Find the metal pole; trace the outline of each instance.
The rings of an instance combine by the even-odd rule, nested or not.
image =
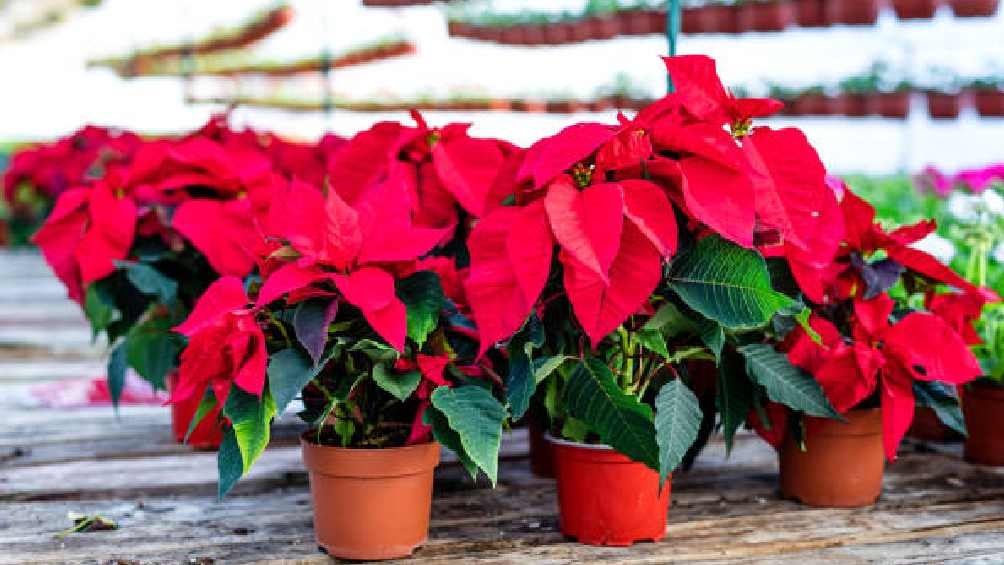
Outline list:
[[[677,39],[680,31],[681,11],[680,0],[667,0],[667,14],[666,31],[668,43],[668,52],[671,57],[677,55]],[[667,77],[667,92],[672,93],[674,89],[671,77]]]

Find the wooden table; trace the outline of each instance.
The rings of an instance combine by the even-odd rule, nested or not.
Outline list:
[[[117,419],[109,408],[42,409],[25,405],[25,388],[35,383],[101,374],[101,346],[90,346],[87,326],[35,254],[0,253],[0,563],[197,563],[330,563],[314,544],[306,476],[295,441],[299,427],[294,418],[286,415],[278,426],[276,439],[251,473],[224,502],[215,501],[215,454],[194,452],[171,441],[167,409],[160,407],[125,407]],[[558,533],[554,481],[532,477],[527,465],[525,432],[517,430],[506,437],[498,488],[473,483],[449,461],[438,469],[430,540],[410,561],[414,563],[791,563],[1004,563],[1004,470],[973,466],[960,461],[958,444],[907,444],[886,474],[883,499],[871,509],[813,510],[777,497],[776,458],[772,450],[752,435],[741,435],[729,460],[720,443],[714,441],[691,472],[675,477],[666,540],[623,548],[596,548],[569,542]],[[118,530],[53,536],[71,525],[68,512],[102,515],[118,522]]]

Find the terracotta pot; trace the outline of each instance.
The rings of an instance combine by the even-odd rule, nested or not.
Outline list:
[[[547,111],[548,102],[536,100],[512,100],[512,110],[517,112],[538,113],[543,113]]]
[[[907,432],[908,436],[914,439],[925,441],[929,441],[942,442],[954,440],[960,437],[956,432],[941,422],[933,408],[918,406],[915,411],[911,425]]]
[[[628,10],[619,13],[621,33],[628,35],[646,35],[652,33],[649,15],[646,10]]]
[[[802,27],[823,27],[827,25],[825,5],[823,0],[794,0],[795,12],[795,20],[798,25]]]
[[[581,42],[586,41],[592,38],[593,28],[592,21],[584,19],[571,22],[569,22],[570,38],[570,42]]]
[[[999,4],[999,0],[950,0],[949,2],[953,12],[956,17],[989,17],[995,15]]]
[[[755,1],[741,4],[738,9],[739,27],[740,31],[758,31],[769,32],[784,31],[794,20],[794,6],[786,0],[772,0],[770,1]]]
[[[448,34],[453,37],[471,37],[471,25],[465,22],[453,20],[448,22]]]
[[[553,445],[559,504],[560,528],[563,534],[590,545],[628,546],[638,541],[662,539],[665,534],[671,487],[669,479],[660,492],[657,473],[643,464],[632,461],[609,447],[568,442],[547,436]]]
[[[839,96],[843,110],[843,114],[850,117],[863,117],[871,115],[875,113],[877,104],[876,93],[844,93]]]
[[[538,477],[547,478],[554,478],[555,476],[552,444],[546,438],[545,432],[532,416],[528,425],[529,445],[529,455],[531,472]]]
[[[961,109],[961,100],[959,94],[952,94],[933,91],[927,91],[926,96],[928,110],[930,117],[936,119],[954,119],[959,116]]]
[[[500,43],[508,45],[516,45],[523,44],[524,40],[524,31],[523,26],[517,25],[512,26],[508,26],[501,29],[500,34]]]
[[[223,437],[223,424],[218,420],[221,408],[218,404],[194,429],[188,439],[187,445],[197,450],[215,450],[219,448]],[[177,443],[185,443],[185,436],[201,402],[201,397],[194,396],[184,401],[171,404],[172,428],[173,434]],[[169,392],[177,385],[177,373],[171,373],[167,378],[167,386]]]
[[[835,420],[805,417],[805,441],[806,451],[802,451],[789,433],[780,452],[780,483],[782,496],[816,507],[861,507],[873,504],[881,494],[884,460],[881,411],[876,409],[850,411],[846,416],[848,424]]]
[[[877,113],[881,116],[888,118],[899,119],[905,119],[909,113],[910,105],[910,92],[904,91],[896,91],[898,92],[879,93],[877,96]]]
[[[591,17],[586,20],[590,23],[591,31],[591,38],[600,40],[611,39],[617,36],[621,33],[620,19],[615,14]]]
[[[609,110],[613,108],[614,106],[611,100],[606,98],[601,98],[588,103],[588,110],[592,112],[601,112]]]
[[[720,33],[735,34],[740,32],[738,14],[738,8],[734,5],[724,5],[716,4],[706,6],[704,16],[706,20],[704,25],[706,30],[710,33]]]
[[[921,19],[932,19],[939,5],[940,0],[892,0],[892,5],[897,18],[902,20]]]
[[[1004,466],[1004,387],[980,383],[975,383],[963,388],[963,408],[968,434],[965,444],[965,459],[970,462],[983,465]]]
[[[818,116],[825,116],[837,114],[838,104],[837,99],[829,97],[823,94],[803,94],[794,100],[791,106],[793,115]]]
[[[588,106],[584,103],[576,100],[554,100],[546,102],[546,112],[560,114],[572,114],[588,110]]]
[[[649,21],[649,25],[650,33],[657,34],[665,34],[667,31],[667,14],[665,10],[647,10]]]
[[[1004,91],[987,89],[985,90],[976,90],[972,92],[973,102],[975,107],[980,116],[987,117],[1000,117],[1004,116]]]
[[[314,508],[314,524],[317,543],[326,553],[337,558],[359,560],[380,560],[406,557],[427,540],[431,508],[434,469],[439,464],[440,446],[436,442],[397,448],[375,449],[357,449],[323,446],[313,443],[308,431],[301,438],[304,462],[308,472]]]
[[[546,26],[538,24],[529,24],[524,26],[523,27],[523,44],[533,46],[538,45],[542,45],[546,43],[546,33],[545,28]]]
[[[572,29],[570,24],[565,22],[556,22],[543,26],[544,32],[544,43],[550,45],[558,45],[567,43],[572,40]]]
[[[835,24],[858,25],[873,25],[877,22],[879,11],[879,0],[826,0],[826,20]]]

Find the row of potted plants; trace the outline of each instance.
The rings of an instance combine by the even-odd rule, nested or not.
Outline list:
[[[109,67],[122,76],[140,76],[148,73],[150,69],[164,63],[164,59],[178,61],[196,56],[238,49],[251,45],[264,39],[288,24],[294,16],[293,7],[287,4],[281,4],[254,15],[247,21],[235,27],[218,30],[202,38],[177,44],[159,45],[136,51],[126,56],[97,59],[88,62],[88,66]]]
[[[221,127],[149,149],[149,155],[64,195],[35,241],[95,327],[115,343],[108,370],[114,388],[126,364],[159,378],[173,373],[172,404],[197,404],[188,430],[206,424],[219,430],[220,495],[224,496],[264,452],[272,420],[296,398],[303,400],[303,459],[309,471],[318,544],[335,557],[380,560],[408,555],[427,538],[433,473],[444,444],[471,474],[496,483],[502,430],[532,417],[553,450],[562,533],[588,544],[623,545],[664,536],[673,471],[699,450],[709,431],[719,426],[729,447],[739,427],[749,424],[780,449],[782,493],[813,505],[871,504],[880,493],[883,458],[893,459],[920,397],[940,398],[943,418],[958,418],[959,406],[947,386],[964,385],[983,374],[967,338],[983,306],[999,299],[912,246],[935,228],[927,221],[888,231],[875,222],[875,210],[827,173],[801,131],[752,126],[782,108],[775,100],[736,98],[725,90],[709,57],[685,56],[665,59],[676,91],[617,124],[577,123],[524,149],[501,140],[471,137],[466,123],[431,128],[416,111],[414,126],[381,122],[302,166],[285,169],[249,134],[241,136]]]
[[[911,108],[911,98],[918,93],[924,97],[930,117],[936,119],[957,119],[964,108],[971,107],[982,117],[1004,117],[1004,89],[982,83],[975,83],[972,87],[960,91],[950,92],[935,89],[929,90],[916,90],[912,85],[906,84],[892,91],[866,90],[847,90],[834,95],[829,93],[821,86],[812,87],[798,91],[775,87],[770,94],[786,103],[781,114],[792,116],[847,116],[851,117],[878,116],[900,119],[907,118]]]
[[[452,11],[449,21],[449,35],[513,45],[549,45],[608,39],[623,35],[665,34],[667,30],[667,15],[664,2],[645,1],[592,0],[582,13],[525,12],[506,14],[457,9]],[[885,2],[878,0],[722,0],[684,4],[681,11],[681,32],[686,33],[709,33],[780,32],[794,25],[811,28],[835,25],[874,25]],[[892,9],[900,19],[931,19],[941,3],[940,0],[891,0]],[[946,0],[957,17],[989,17],[996,13],[999,0]]]
[[[414,54],[417,50],[416,45],[409,40],[396,37],[390,37],[367,44],[352,48],[341,53],[313,56],[290,61],[246,61],[247,57],[241,53],[228,53],[195,57],[189,60],[171,59],[160,60],[147,65],[141,70],[129,69],[130,76],[228,76],[249,75],[286,76],[311,72],[324,72],[330,70],[372,63],[377,61]]]

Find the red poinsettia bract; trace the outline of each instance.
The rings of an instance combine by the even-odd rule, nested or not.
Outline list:
[[[180,358],[178,386],[172,391],[171,402],[178,402],[193,397],[201,398],[210,387],[221,406],[225,403],[232,383],[251,395],[261,396],[266,378],[267,355],[265,337],[255,318],[254,310],[240,280],[235,277],[222,277],[213,283],[198,301],[189,317],[174,330],[189,337],[189,341]]]
[[[809,322],[822,339],[818,344],[803,329],[798,329],[792,338],[788,356],[791,362],[811,373],[820,384],[836,410],[845,413],[858,405],[880,388],[883,421],[884,447],[890,461],[896,457],[896,450],[912,421],[915,407],[913,380],[937,381],[957,385],[968,383],[982,374],[979,364],[961,336],[939,316],[925,312],[911,312],[893,324],[892,319],[895,302],[887,294],[883,293],[869,300],[857,299],[853,305],[853,341],[847,344],[833,323],[815,315]]]

